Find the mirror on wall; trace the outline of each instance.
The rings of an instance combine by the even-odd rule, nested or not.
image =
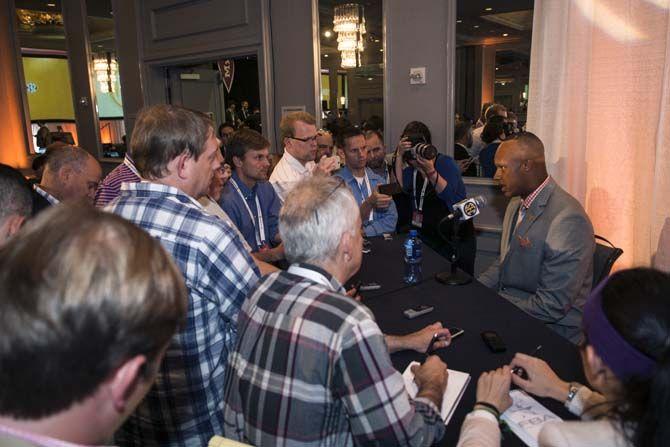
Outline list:
[[[455,139],[454,155],[464,176],[492,178],[495,172],[493,161],[498,145],[511,135],[524,129],[527,117],[528,92],[534,0],[502,0],[495,2],[483,0],[457,0],[455,87]],[[485,118],[488,109],[489,119]]]
[[[382,0],[339,1],[329,0],[319,0],[320,70],[321,87],[320,91],[321,116],[324,127],[330,128],[337,125],[338,121],[346,120],[352,124],[383,130],[383,96],[384,72]]]

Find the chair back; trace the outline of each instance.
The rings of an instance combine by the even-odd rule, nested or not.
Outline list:
[[[594,287],[606,277],[610,272],[615,261],[623,254],[623,250],[614,246],[612,243],[603,237],[595,235],[596,243],[594,255],[593,270],[593,280],[592,287]],[[599,242],[600,241],[604,242],[604,244]]]

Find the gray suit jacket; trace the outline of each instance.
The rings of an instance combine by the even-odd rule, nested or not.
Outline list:
[[[504,216],[500,258],[478,278],[482,283],[497,290],[499,294],[532,316],[546,323],[548,327],[574,343],[578,342],[581,336],[582,308],[591,289],[595,243],[593,227],[581,204],[551,179],[547,185],[534,200],[518,228],[514,229],[521,200],[517,197],[511,199]]]

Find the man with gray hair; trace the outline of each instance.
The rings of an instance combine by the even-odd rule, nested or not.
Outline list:
[[[314,177],[301,182],[292,190],[280,212],[279,226],[290,268],[263,277],[252,290],[238,317],[238,341],[231,355],[225,382],[224,412],[225,436],[255,445],[286,445],[297,446],[374,444],[379,445],[431,445],[442,438],[445,429],[439,410],[447,381],[446,365],[436,356],[429,356],[424,364],[413,368],[419,392],[413,401],[404,390],[403,378],[393,367],[388,351],[410,349],[425,352],[435,332],[448,338],[449,332],[438,323],[406,336],[384,336],[369,309],[346,295],[342,285],[359,270],[362,258],[361,218],[358,205],[345,183],[335,177]],[[446,346],[447,340],[436,346]]]
[[[15,169],[5,164],[0,164],[0,247],[19,230],[26,219],[30,217],[32,210],[32,199],[31,190],[27,182],[21,173]]]
[[[95,198],[95,194],[102,175],[101,167],[97,160],[82,148],[66,144],[49,154],[44,169],[41,182],[34,186],[33,201],[34,199],[33,216],[49,206],[64,201],[85,201],[92,204]]]

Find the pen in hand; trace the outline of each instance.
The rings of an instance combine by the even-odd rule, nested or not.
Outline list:
[[[524,368],[517,366],[512,369],[512,373],[513,373],[520,377],[521,379],[528,380],[528,375]],[[535,349],[530,355],[531,357],[535,357],[540,350],[542,349],[542,345],[538,345]]]

